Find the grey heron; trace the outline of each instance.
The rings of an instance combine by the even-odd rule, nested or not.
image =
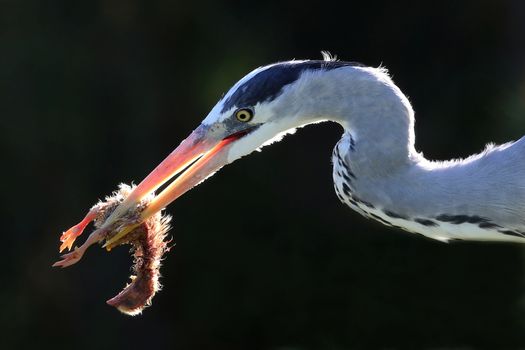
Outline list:
[[[410,103],[383,68],[373,68],[354,63],[335,60],[325,56],[323,60],[297,60],[276,63],[255,69],[239,81],[224,95],[198,127],[139,184],[108,218],[101,229],[118,224],[118,234],[106,241],[105,247],[110,249],[135,227],[224,166],[265,146],[279,140],[285,135],[305,125],[327,121],[339,123],[344,129],[343,137],[335,146],[332,157],[334,186],[337,197],[348,206],[365,216],[387,225],[442,241],[467,240],[525,242],[525,138],[498,146],[489,145],[480,153],[467,158],[441,162],[429,160],[415,150],[414,113]],[[83,246],[64,256],[57,266],[67,266],[77,261],[89,245],[101,239],[100,229],[93,233]],[[88,214],[83,221],[63,234],[61,249],[71,248],[74,241],[93,217]],[[148,204],[137,218],[123,220],[145,198],[178,174],[176,178]]]

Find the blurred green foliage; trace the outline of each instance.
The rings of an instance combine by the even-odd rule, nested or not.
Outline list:
[[[517,139],[525,133],[525,4],[520,1],[456,1],[420,2],[392,1],[356,2],[274,1],[254,2],[139,0],[51,1],[0,1],[0,145],[2,149],[3,281],[0,287],[0,348],[5,349],[61,348],[88,349],[125,348],[226,349],[512,349],[525,347],[525,274],[522,246],[506,244],[443,244],[386,228],[359,216],[340,204],[332,189],[330,154],[342,131],[336,124],[310,126],[284,141],[229,166],[167,209],[175,216],[173,235],[177,243],[162,268],[164,289],[142,316],[125,317],[103,303],[125,285],[131,262],[124,247],[108,253],[93,248],[80,264],[65,270],[54,270],[60,232],[75,223],[96,200],[113,191],[119,182],[138,182],[185,137],[235,81],[257,66],[293,58],[320,58],[320,50],[329,50],[341,59],[386,66],[413,104],[417,115],[417,145],[429,158],[440,159],[463,156],[481,150],[485,143]]]

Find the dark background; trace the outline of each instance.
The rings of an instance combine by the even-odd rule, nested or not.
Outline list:
[[[191,349],[525,349],[525,267],[522,246],[509,244],[443,244],[384,227],[352,212],[338,201],[332,186],[330,156],[343,130],[333,123],[307,127],[284,141],[232,164],[167,208],[174,217],[173,235],[177,244],[162,267],[164,289],[155,297],[153,305],[138,317],[124,316],[104,303],[127,283],[131,261],[124,246],[110,253],[94,246],[79,264],[64,270],[50,268],[58,256],[59,234],[78,221],[92,204],[116,188],[118,182],[138,182],[193,129],[234,82],[259,65],[295,58],[320,58],[320,50],[329,50],[341,59],[386,66],[416,108],[417,147],[433,160],[464,156],[481,150],[485,143],[513,140],[525,134],[525,6],[522,1],[440,1],[436,2],[368,1],[323,2],[311,1],[142,1],[136,0],[36,1],[0,1],[0,110],[2,162],[2,238],[0,297],[0,348],[5,349],[49,348],[62,349],[159,348]]]

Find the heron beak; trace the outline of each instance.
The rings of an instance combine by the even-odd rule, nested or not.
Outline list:
[[[227,163],[226,151],[229,145],[248,133],[243,132],[231,135],[221,140],[214,139],[208,135],[208,126],[202,125],[191,134],[147,176],[119,206],[106,221],[104,226],[109,226],[129,210],[136,207],[143,198],[160,187],[176,175],[180,173],[178,177],[153,199],[141,213],[140,220],[142,222],[169,204],[214,173]],[[106,241],[104,248],[111,249],[123,237],[132,230],[135,226],[125,228],[110,239]]]

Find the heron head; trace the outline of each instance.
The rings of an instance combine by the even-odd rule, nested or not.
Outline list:
[[[300,126],[322,120],[323,116],[321,112],[304,106],[312,106],[316,102],[305,97],[315,93],[310,89],[316,89],[315,85],[309,84],[317,75],[345,66],[356,65],[355,63],[326,60],[315,61],[293,61],[283,62],[259,68],[251,72],[234,85],[214,107],[198,127],[162,162],[140,183],[114,214],[115,219],[129,209],[147,195],[180,173],[178,177],[157,196],[142,213],[143,220],[163,208],[181,195],[213,174],[223,166],[272,142]]]

